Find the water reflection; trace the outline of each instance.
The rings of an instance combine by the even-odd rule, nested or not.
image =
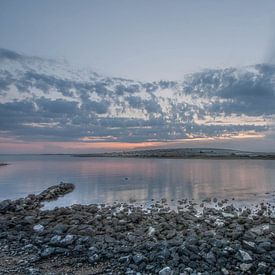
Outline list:
[[[48,187],[61,181],[74,183],[76,187],[74,192],[49,205],[69,205],[73,203],[111,203],[115,201],[127,201],[133,199],[140,203],[165,197],[169,200],[174,199],[175,201],[182,198],[192,198],[199,200],[208,197],[229,198],[234,197],[239,200],[250,201],[256,200],[254,194],[261,194],[261,198],[265,198],[274,203],[274,193],[264,194],[275,190],[275,161],[259,160],[184,160],[162,159],[126,159],[104,158],[75,158],[67,156],[32,156],[2,157],[1,161],[12,162],[9,166],[0,168],[0,200],[8,198],[15,198],[24,196],[30,193],[37,193]]]

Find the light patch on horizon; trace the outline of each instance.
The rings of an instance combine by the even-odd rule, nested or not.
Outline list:
[[[24,126],[36,128],[54,128],[59,126],[60,128],[59,123],[55,122],[50,122],[48,123],[23,123],[22,125]]]
[[[194,122],[198,124],[219,125],[251,125],[266,126],[271,124],[273,120],[272,118],[267,118],[252,116],[241,115],[239,116],[235,114],[230,115],[232,116],[224,116],[224,115],[212,117],[206,115],[203,119],[199,119],[195,117]]]
[[[260,138],[264,138],[265,136],[265,134],[254,132],[256,131],[248,131],[244,132],[228,133],[225,133],[215,137],[202,136],[198,136],[191,134],[187,134],[188,138],[180,141],[187,141],[191,142],[196,140],[197,141],[208,141],[212,140],[212,141],[216,140],[235,139],[241,139]],[[180,140],[179,140],[175,142],[179,142]]]
[[[78,139],[81,141],[86,142],[91,142],[106,141],[116,141],[117,139],[116,137],[112,136],[86,136]]]

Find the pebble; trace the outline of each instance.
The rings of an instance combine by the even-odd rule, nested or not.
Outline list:
[[[33,226],[33,230],[38,233],[42,233],[44,230],[44,226],[40,224],[35,225]]]
[[[165,267],[159,271],[159,275],[171,275],[172,273],[172,271],[170,267]]]
[[[244,263],[240,264],[240,269],[244,272],[248,271],[252,266],[252,264],[249,264]]]
[[[240,259],[244,262],[249,262],[253,260],[249,253],[245,251],[240,249],[239,251],[239,255]]]
[[[0,202],[0,257],[2,252],[10,257],[18,257],[16,270],[17,274],[24,274],[31,270],[34,274],[42,261],[46,261],[51,265],[52,259],[61,259],[66,256],[73,268],[80,268],[87,263],[91,268],[107,264],[102,274],[200,274],[204,275],[217,274],[238,274],[242,273],[259,274],[272,274],[275,255],[274,236],[269,227],[270,217],[266,205],[261,204],[259,208],[263,211],[259,214],[251,208],[237,209],[224,200],[222,208],[201,205],[201,210],[194,202],[186,200],[180,200],[179,211],[174,210],[165,205],[166,201],[157,202],[145,210],[142,206],[119,203],[111,205],[74,205],[70,207],[62,207],[51,210],[41,210],[42,203],[47,200],[55,199],[74,189],[71,185],[62,184],[59,186],[51,187],[40,194],[17,200]],[[7,266],[7,270],[14,273],[12,266]],[[213,202],[217,202],[214,197]]]

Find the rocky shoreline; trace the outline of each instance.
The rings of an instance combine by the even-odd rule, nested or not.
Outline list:
[[[171,274],[275,274],[275,239],[274,206],[262,203],[252,209],[247,208],[239,209],[226,201],[211,200],[219,208],[207,206],[210,200],[203,202],[198,207],[194,202],[186,200],[178,201],[177,211],[171,210],[164,199],[145,209],[140,206],[123,203],[115,203],[111,205],[75,205],[47,210],[41,209],[44,202],[56,199],[74,190],[74,184],[62,183],[48,189],[37,195],[30,195],[25,198],[12,201],[8,200],[0,202],[0,274],[158,274],[162,275]]]

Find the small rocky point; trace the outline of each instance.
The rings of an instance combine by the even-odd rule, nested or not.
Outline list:
[[[48,189],[37,195],[30,195],[25,198],[12,201],[8,200],[0,202],[0,274],[158,274],[162,275],[177,274],[219,274],[223,275],[232,274],[270,274],[275,275],[275,240],[274,207],[263,203],[252,209],[246,208],[239,209],[223,201],[213,200],[219,207],[208,205],[211,199],[206,200],[199,206],[192,201],[184,200],[178,202],[178,208],[173,210],[168,207],[164,199],[146,208],[140,206],[123,203],[115,203],[111,205],[73,205],[69,207],[61,207],[50,210],[42,210],[43,202],[57,199],[74,189],[74,184],[62,183]]]

